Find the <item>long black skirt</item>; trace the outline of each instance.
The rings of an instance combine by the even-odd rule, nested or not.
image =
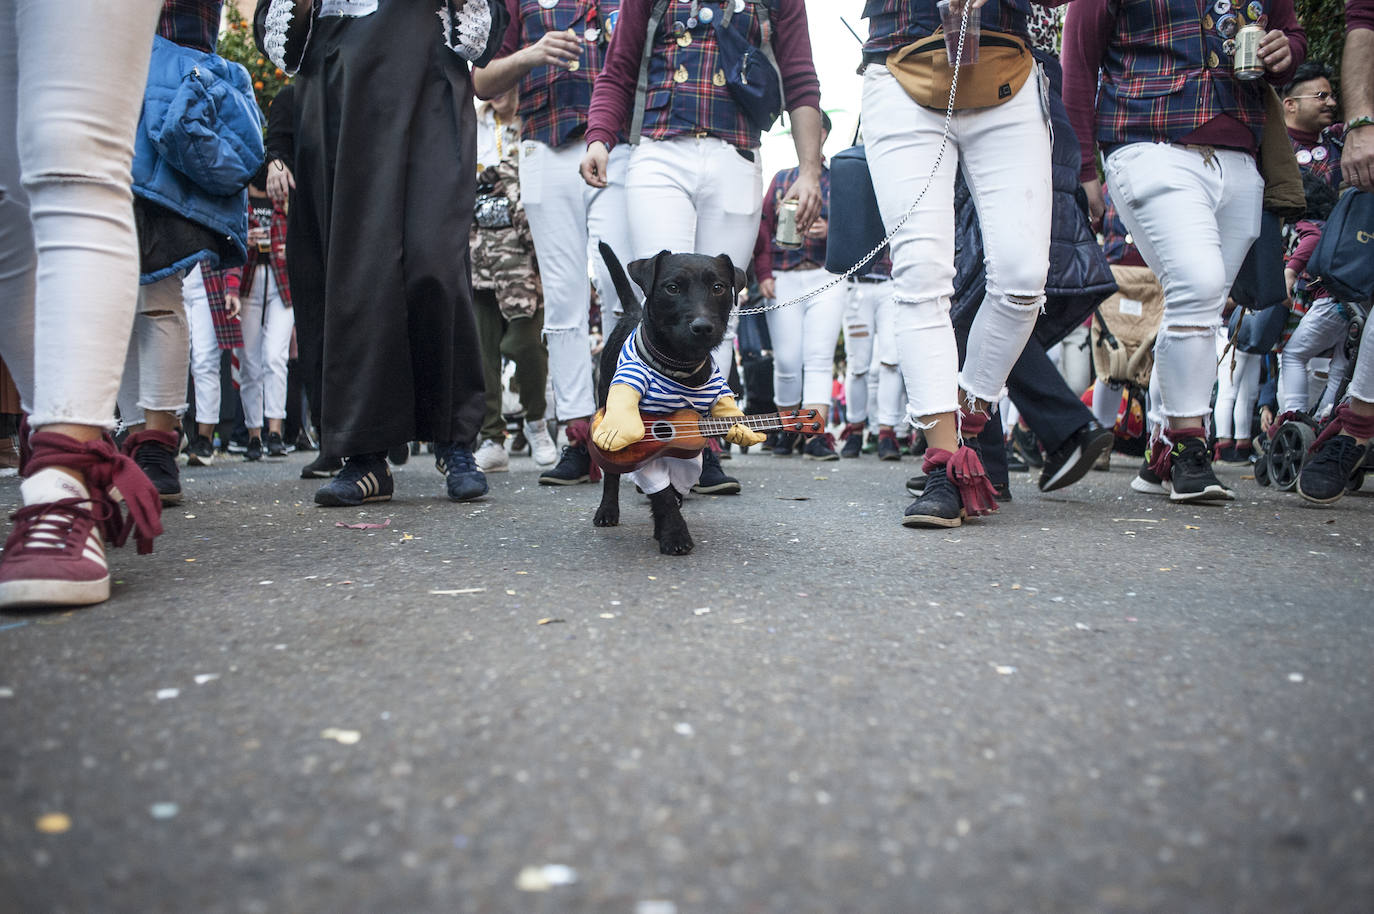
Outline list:
[[[409,440],[473,442],[484,413],[483,375],[472,301],[468,239],[475,192],[475,115],[467,64],[445,46],[434,3],[384,0],[374,14],[359,18],[318,19],[296,83],[296,188],[287,253],[293,295],[308,305],[298,316],[303,338],[317,332],[323,340],[321,414],[325,452],[341,457],[381,451]]]

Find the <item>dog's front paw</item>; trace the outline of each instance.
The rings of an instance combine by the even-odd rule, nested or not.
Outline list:
[[[620,513],[618,505],[612,506],[601,505],[594,514],[593,522],[596,527],[609,527],[618,526],[620,521]]]
[[[695,546],[689,531],[684,523],[677,523],[665,522],[659,532],[659,548],[661,553],[665,555],[685,555],[691,552]]]

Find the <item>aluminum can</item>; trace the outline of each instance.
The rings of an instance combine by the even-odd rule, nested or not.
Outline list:
[[[1242,27],[1235,36],[1234,73],[1239,80],[1258,80],[1264,75],[1263,67],[1258,58],[1258,48],[1265,32],[1257,25],[1252,23]]]
[[[778,246],[784,248],[800,248],[803,240],[797,226],[796,216],[798,201],[790,199],[782,201],[779,205],[775,240]]]

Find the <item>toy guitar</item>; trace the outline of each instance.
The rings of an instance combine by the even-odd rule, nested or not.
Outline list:
[[[704,416],[692,409],[684,409],[669,413],[639,413],[646,429],[644,438],[616,451],[602,452],[589,437],[588,448],[592,460],[606,473],[625,474],[637,469],[657,456],[693,457],[706,446],[708,438],[725,435],[734,424],[741,424],[754,431],[786,430],[808,435],[821,434],[825,429],[824,419],[818,409],[796,409],[766,414],[716,417]],[[604,417],[604,410],[599,410],[591,421],[593,433]]]

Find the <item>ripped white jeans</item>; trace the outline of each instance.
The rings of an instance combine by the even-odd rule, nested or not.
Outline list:
[[[948,145],[936,168],[943,132],[944,112],[918,106],[883,65],[868,65],[863,78],[863,117],[867,158],[883,220],[890,229],[906,213],[929,180],[928,189],[891,244],[896,339],[913,419],[952,411],[960,407],[958,390],[993,404],[999,401],[1008,373],[1024,347],[1041,308],[1048,267],[1052,199],[1050,134],[1040,96],[1039,68],[1012,99],[996,107],[956,111],[951,122]],[[949,311],[955,273],[954,189],[956,169],[962,170],[980,216],[987,272],[986,296],[970,331],[964,367],[960,373]]]
[[[1228,295],[1244,259],[1260,230],[1263,183],[1251,154],[1231,149],[1206,150],[1161,143],[1132,143],[1117,148],[1105,159],[1105,174],[1113,202],[1146,263],[1160,280],[1165,297],[1163,318],[1155,346],[1155,363],[1151,386],[1151,422],[1155,425],[1168,424],[1168,418],[1190,418],[1210,415],[1212,387],[1217,378],[1215,334]]]
[[[112,15],[109,0],[0,0],[0,352],[14,376],[33,427],[62,422],[113,428],[115,401],[138,293],[139,262],[130,188],[133,143],[160,2],[156,0],[128,0]]]

